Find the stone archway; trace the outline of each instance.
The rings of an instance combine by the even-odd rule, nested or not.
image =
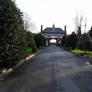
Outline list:
[[[57,44],[57,40],[55,39],[50,39],[49,43],[51,44],[49,45],[56,45]]]
[[[43,26],[41,26],[41,32],[45,38],[46,40],[46,46],[51,45],[49,44],[54,44],[60,46],[62,45],[62,39],[65,34],[66,36],[66,29],[65,31],[60,28],[56,28],[54,24],[53,27],[48,27],[43,30]],[[55,43],[50,42],[51,39],[55,39],[56,40]]]
[[[50,45],[54,45],[61,46],[62,44],[62,39],[58,38],[46,38],[46,46]]]

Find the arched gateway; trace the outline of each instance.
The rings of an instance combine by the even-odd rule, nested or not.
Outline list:
[[[65,30],[64,31],[60,28],[56,28],[54,24],[53,27],[47,27],[47,28],[43,30],[43,26],[41,24],[41,32],[45,38],[46,42],[46,46],[50,45],[51,44],[50,41],[51,39],[55,39],[56,40],[56,44],[54,43],[56,45],[60,46],[61,44],[62,46],[62,38],[66,33],[66,27],[65,25]]]

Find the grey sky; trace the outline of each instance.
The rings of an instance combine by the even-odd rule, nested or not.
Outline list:
[[[68,33],[72,33],[70,32],[74,31],[75,28],[73,27],[75,26],[74,23],[74,19],[77,13],[79,13],[79,15],[81,15],[85,17],[87,17],[87,22],[88,20],[87,26],[88,24],[87,29],[91,29],[90,28],[92,24],[92,11],[91,13],[92,4],[91,0],[16,0],[16,3],[21,10],[25,12],[31,17],[33,22],[34,22],[37,27],[37,28],[36,32],[40,31],[40,26],[42,23],[44,28],[51,26],[49,27],[51,27],[53,23],[57,26],[55,27],[61,27],[63,29],[65,24],[66,26],[67,24],[67,29]]]

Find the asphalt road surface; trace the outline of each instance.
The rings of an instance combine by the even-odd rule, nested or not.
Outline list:
[[[25,64],[20,68],[19,68],[13,76],[9,76],[12,78],[10,78],[5,82],[1,85],[0,86],[0,92],[92,92],[92,68],[90,64],[88,64],[88,62],[68,52],[63,49],[52,45],[52,46],[47,47],[39,52],[33,59]]]

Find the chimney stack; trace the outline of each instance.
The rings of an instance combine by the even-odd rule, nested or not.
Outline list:
[[[68,33],[66,31],[68,30],[66,28],[67,26],[65,24],[64,29],[66,35]]]
[[[43,25],[41,25],[41,34],[43,31]]]

